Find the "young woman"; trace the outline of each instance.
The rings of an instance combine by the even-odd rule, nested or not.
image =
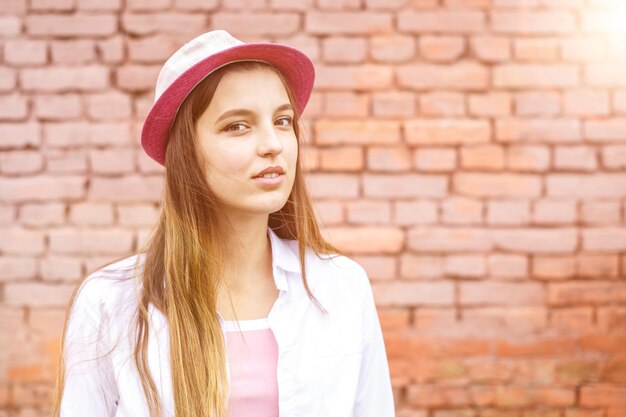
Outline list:
[[[182,46],[165,64],[157,81],[155,102],[144,123],[141,144],[149,156],[166,167],[161,214],[147,243],[134,255],[111,263],[90,274],[77,289],[70,304],[62,342],[54,416],[182,417],[237,416],[272,417],[320,416],[393,417],[394,405],[385,347],[368,277],[363,268],[322,239],[305,186],[299,159],[300,130],[298,121],[313,88],[314,70],[311,61],[295,48],[271,43],[245,44],[219,29],[204,34]]]

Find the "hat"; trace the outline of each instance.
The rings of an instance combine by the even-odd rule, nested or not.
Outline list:
[[[284,77],[294,96],[296,113],[301,114],[305,107],[312,91],[315,74],[312,62],[304,53],[292,47],[274,43],[244,43],[223,30],[215,30],[203,34],[188,42],[179,49],[166,61],[159,74],[155,90],[155,101],[144,122],[141,135],[141,143],[144,150],[150,157],[162,165],[165,165],[165,154],[170,129],[181,104],[194,87],[214,71],[228,64],[239,61],[262,61],[276,67]]]

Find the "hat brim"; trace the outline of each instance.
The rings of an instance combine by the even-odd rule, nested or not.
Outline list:
[[[147,154],[161,165],[165,165],[165,157],[169,131],[181,104],[194,87],[211,73],[223,66],[230,63],[240,61],[261,61],[269,63],[278,69],[284,77],[294,97],[297,115],[301,115],[310,97],[314,83],[315,73],[312,62],[305,54],[294,48],[285,45],[270,43],[253,43],[235,46],[211,55],[193,66],[179,76],[161,95],[151,108],[144,122],[141,135],[141,144]]]

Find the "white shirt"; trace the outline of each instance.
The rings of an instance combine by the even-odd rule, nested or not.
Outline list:
[[[306,253],[307,279],[311,291],[330,315],[324,317],[308,298],[303,285],[296,241],[280,239],[272,229],[268,228],[272,252],[273,277],[279,294],[266,319],[276,338],[279,353],[277,373],[280,417],[395,417],[394,403],[385,346],[369,279],[364,269],[349,257],[333,255],[316,256],[310,248]],[[137,285],[134,279],[119,281],[120,277],[132,276],[132,269],[139,255],[133,255],[89,275],[81,285],[70,316],[65,342],[66,380],[61,406],[61,417],[150,417],[133,356]],[[148,345],[149,367],[160,395],[165,416],[174,416],[169,360],[167,321],[162,313],[150,305],[150,337]],[[224,333],[224,320],[219,316]]]

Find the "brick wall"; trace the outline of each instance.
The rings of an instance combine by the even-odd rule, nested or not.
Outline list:
[[[280,41],[302,49],[316,62],[316,88],[305,115],[309,142],[303,151],[316,206],[328,237],[358,260],[370,273],[385,334],[399,417],[626,417],[626,152],[626,2],[611,0],[2,0],[0,20],[0,417],[47,416],[64,309],[71,291],[84,274],[106,261],[132,253],[155,220],[162,187],[162,168],[144,155],[139,146],[139,134],[161,63],[183,42],[209,29],[223,28],[245,41]]]

